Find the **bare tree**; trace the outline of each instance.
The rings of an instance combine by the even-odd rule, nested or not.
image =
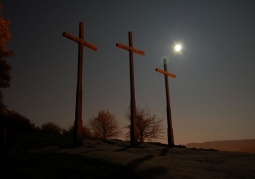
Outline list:
[[[151,141],[154,139],[162,139],[163,135],[163,127],[161,123],[162,123],[163,119],[157,118],[157,116],[155,114],[151,115],[150,112],[149,108],[146,106],[142,108],[138,106],[136,108],[136,121],[138,132],[138,142]],[[130,108],[126,113],[125,117],[129,120],[131,120],[130,116],[131,116],[130,112]],[[126,138],[130,138],[130,125],[129,125],[125,127],[129,130],[126,134]]]
[[[97,116],[90,119],[89,122],[90,129],[92,130],[94,136],[95,136],[98,138],[105,139],[103,140],[109,139],[114,137],[118,137],[121,133],[121,130],[117,121],[115,118],[115,115],[110,113],[108,110],[100,110]]]

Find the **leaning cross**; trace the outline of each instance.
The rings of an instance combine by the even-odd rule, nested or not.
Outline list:
[[[132,33],[130,30],[129,35],[129,46],[126,46],[119,43],[115,44],[117,45],[115,46],[129,51],[129,55],[130,63],[129,62],[130,68],[130,81],[131,99],[130,105],[131,113],[131,125],[130,136],[130,140],[132,145],[138,143],[138,135],[136,121],[136,109],[135,98],[135,94],[134,75],[133,58],[133,53],[136,53],[140,55],[145,55],[145,53],[144,52],[133,48]]]
[[[85,23],[81,22],[79,24],[79,38],[76,37],[66,32],[63,33],[63,36],[78,43],[79,44],[78,57],[78,65],[77,82],[76,101],[75,117],[74,126],[74,137],[73,135],[74,144],[81,144],[83,143],[82,138],[82,73],[83,53],[83,46],[85,46],[91,49],[96,51],[97,49],[97,47],[85,41],[84,40],[84,32],[83,34],[84,28],[84,24]]]
[[[166,95],[167,107],[166,111],[167,109],[167,117],[168,133],[168,144],[169,146],[173,146],[174,144],[174,138],[172,124],[171,108],[170,105],[170,95],[169,91],[168,76],[173,77],[171,78],[176,78],[176,75],[173,74],[168,72],[167,69],[167,61],[168,60],[164,59],[164,70],[162,70],[158,68],[154,69],[158,72],[164,74],[165,78],[165,83]]]

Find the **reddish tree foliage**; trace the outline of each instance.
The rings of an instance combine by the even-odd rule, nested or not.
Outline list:
[[[4,20],[2,16],[0,16],[0,58],[4,57],[8,57],[14,54],[13,53],[12,51],[8,51],[6,47],[7,42],[10,40],[11,36],[9,28],[10,21],[8,21]],[[0,11],[1,9],[1,3],[0,5]]]
[[[10,82],[11,76],[10,77],[11,66],[4,58],[13,55],[13,53],[12,51],[8,51],[6,47],[7,42],[9,41],[11,37],[9,27],[10,21],[8,21],[4,20],[2,16],[0,16],[0,88],[6,88],[10,86]],[[1,91],[0,92],[0,110],[6,108],[2,101],[3,97],[3,95]],[[0,11],[2,7],[2,4],[0,4]]]

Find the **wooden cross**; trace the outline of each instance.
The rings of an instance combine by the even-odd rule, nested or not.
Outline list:
[[[130,82],[131,100],[130,104],[131,116],[131,122],[130,139],[132,145],[139,143],[138,142],[138,136],[136,120],[136,110],[135,97],[135,93],[134,76],[133,58],[133,53],[136,53],[140,55],[145,55],[145,53],[144,52],[133,48],[132,33],[130,30],[129,35],[129,46],[126,46],[119,43],[115,44],[117,45],[115,46],[129,51],[129,55],[130,77]]]
[[[74,139],[74,144],[77,144],[82,145],[83,142],[82,137],[82,74],[83,54],[83,46],[85,46],[95,51],[97,50],[97,47],[85,41],[84,40],[84,32],[83,34],[84,28],[84,24],[85,23],[81,22],[79,24],[79,38],[72,35],[66,32],[63,33],[63,36],[78,43],[79,46],[78,51],[78,65],[77,82],[76,101],[75,117],[74,126],[74,136],[73,141]]]
[[[162,70],[158,68],[154,69],[158,72],[164,74],[165,78],[165,83],[166,95],[167,107],[166,111],[167,109],[167,117],[168,133],[168,145],[170,146],[174,146],[174,138],[172,124],[171,108],[170,105],[170,96],[168,80],[168,76],[173,77],[171,78],[176,78],[176,75],[173,74],[168,72],[167,69],[167,61],[168,60],[164,59],[164,70]]]

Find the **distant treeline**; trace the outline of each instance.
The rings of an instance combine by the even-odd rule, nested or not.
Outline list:
[[[214,149],[224,151],[229,151],[246,152],[255,153],[255,139],[244,139],[242,140],[230,140],[216,141],[200,143],[189,143],[185,145],[188,148],[197,148],[210,149]]]

